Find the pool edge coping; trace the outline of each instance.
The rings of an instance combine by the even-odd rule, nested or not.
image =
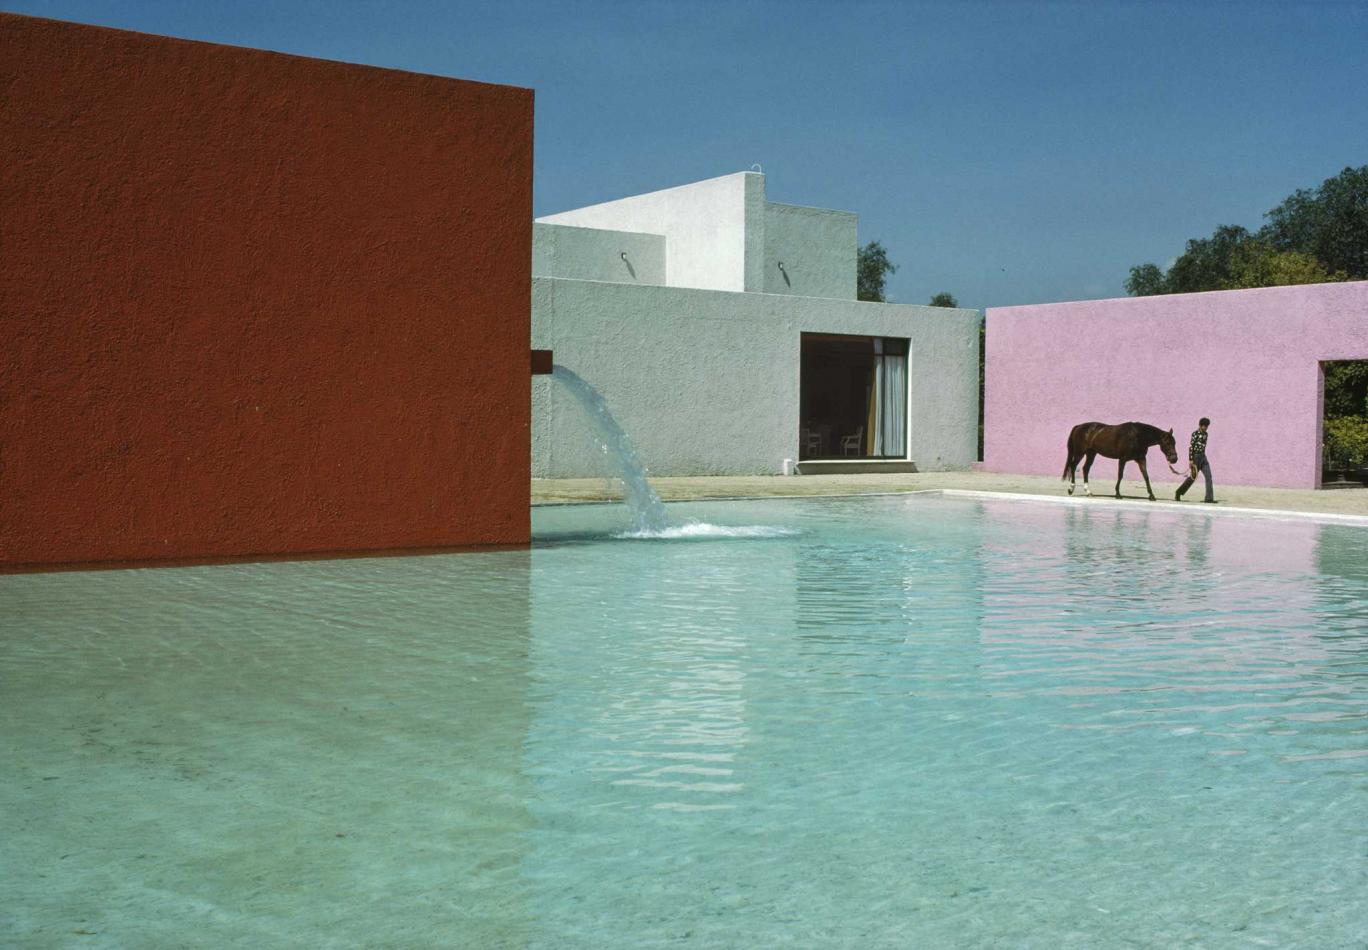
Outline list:
[[[1100,502],[1118,507],[1129,507],[1146,510],[1184,511],[1190,514],[1206,516],[1233,516],[1256,517],[1274,520],[1306,520],[1368,527],[1368,516],[1352,515],[1337,513],[1220,505],[1208,506],[1203,502],[1152,501],[1141,499],[1092,496],[1059,496],[987,491],[968,489],[935,489],[941,494],[980,499],[1008,499],[1016,501],[1074,505],[1090,505]]]

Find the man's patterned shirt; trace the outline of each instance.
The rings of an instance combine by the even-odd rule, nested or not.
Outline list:
[[[1205,458],[1205,451],[1208,433],[1199,427],[1192,434],[1189,449],[1189,459],[1194,463],[1200,465]]]

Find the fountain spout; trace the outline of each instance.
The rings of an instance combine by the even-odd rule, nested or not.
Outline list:
[[[626,490],[624,501],[631,511],[635,529],[639,532],[655,532],[666,528],[667,520],[664,505],[648,481],[646,470],[637,456],[628,436],[612,415],[602,395],[574,372],[560,365],[555,365],[551,375],[566,387],[580,405],[592,425],[595,440],[601,450],[618,468]]]

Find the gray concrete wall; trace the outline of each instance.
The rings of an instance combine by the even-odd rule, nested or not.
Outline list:
[[[747,228],[748,217],[763,221],[764,177],[755,173],[740,173],[537,218],[539,223],[663,235],[666,240],[666,275],[671,286],[740,291],[760,287],[764,235],[758,227]]]
[[[650,471],[656,475],[779,474],[784,459],[798,458],[800,343],[803,331],[909,338],[909,455],[924,470],[968,468],[977,455],[978,311],[751,293],[737,293],[537,278],[533,280],[533,347],[554,349],[556,362],[578,373],[602,393]],[[540,376],[533,379],[533,475],[539,477],[579,477],[614,474],[595,448],[579,409],[554,380]]]
[[[666,285],[666,241],[662,235],[533,223],[533,276],[656,285]]]
[[[851,300],[856,298],[857,215],[848,212],[766,202],[764,212],[763,292]]]

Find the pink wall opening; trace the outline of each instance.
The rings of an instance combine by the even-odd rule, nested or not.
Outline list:
[[[991,472],[1060,475],[1065,465],[1067,433],[1079,422],[1145,422],[1175,430],[1181,467],[1185,469],[1187,439],[1202,415],[1212,419],[1208,454],[1216,483],[1313,489],[1320,484],[1321,361],[1368,359],[1368,281],[995,308],[987,311],[984,469]],[[1177,481],[1154,448],[1149,472],[1162,498],[1159,484]],[[1115,479],[1116,462],[1100,459],[1092,471],[1097,483]],[[1139,478],[1139,472],[1129,465],[1126,479]]]

